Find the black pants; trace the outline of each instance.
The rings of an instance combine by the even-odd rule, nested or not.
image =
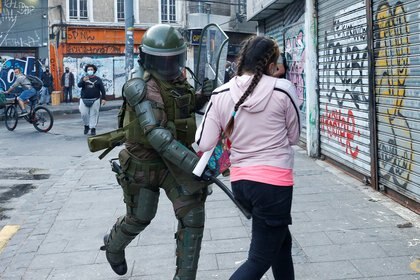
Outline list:
[[[64,87],[64,102],[68,103],[70,102],[71,104],[72,100],[72,87]]]
[[[294,274],[293,262],[291,253],[292,245],[291,235],[288,226],[291,222],[291,217],[290,213],[291,209],[293,188],[292,186],[275,186],[267,184],[245,180],[232,182],[232,189],[235,196],[241,203],[251,211],[252,215],[252,238],[247,261],[238,268],[231,277],[230,280],[254,280],[261,279],[271,266],[275,280],[294,280]]]

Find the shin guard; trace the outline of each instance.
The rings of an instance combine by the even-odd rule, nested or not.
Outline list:
[[[138,234],[130,234],[123,229],[126,224],[126,217],[124,216],[117,219],[117,221],[112,228],[105,243],[105,247],[107,255],[107,257],[111,263],[118,263],[122,262],[125,258],[125,254],[124,250],[128,245]]]
[[[177,259],[177,270],[175,275],[174,280],[192,280],[196,279],[196,274],[198,265],[199,255],[201,247],[201,243],[203,235],[203,228],[183,228],[178,231],[176,235],[177,239],[177,249],[176,253]]]

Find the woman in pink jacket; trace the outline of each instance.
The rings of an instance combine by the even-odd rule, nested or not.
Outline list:
[[[294,84],[284,79],[278,79],[272,76],[276,69],[276,63],[279,56],[279,48],[274,40],[262,36],[256,36],[249,39],[244,43],[238,61],[237,76],[233,77],[229,82],[214,90],[202,122],[196,134],[196,139],[200,151],[207,151],[217,144],[220,135],[223,131],[231,142],[230,158],[231,162],[230,175],[232,189],[236,199],[252,212],[252,238],[247,261],[240,266],[229,279],[234,280],[259,280],[271,266],[275,279],[285,280],[294,279],[294,271],[291,253],[292,241],[288,225],[292,223],[291,215],[292,195],[294,182],[293,175],[294,153],[292,146],[298,143],[300,131],[300,119],[296,94]]]

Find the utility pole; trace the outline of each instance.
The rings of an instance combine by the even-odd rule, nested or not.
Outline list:
[[[130,72],[133,68],[134,64],[134,21],[133,4],[133,0],[124,0],[125,16],[125,32],[126,36],[125,51],[125,66],[126,80],[128,80]]]

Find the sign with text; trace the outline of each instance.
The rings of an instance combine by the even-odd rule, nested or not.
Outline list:
[[[197,29],[195,30],[191,30],[191,45],[200,45],[201,31],[201,29]]]

